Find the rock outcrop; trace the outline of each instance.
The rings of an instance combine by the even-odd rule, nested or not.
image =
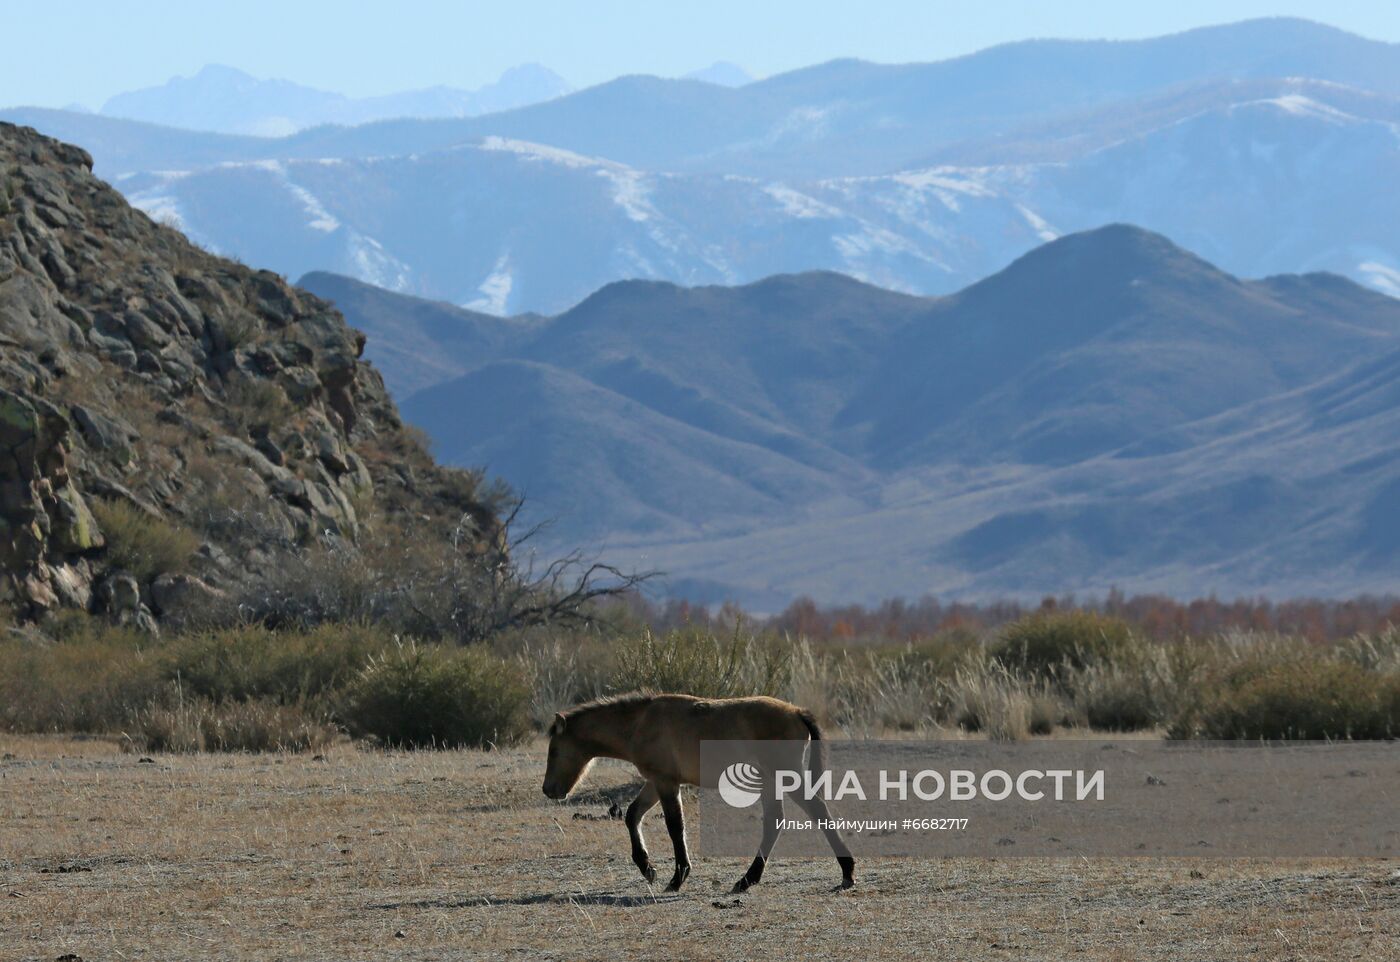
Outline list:
[[[367,510],[447,527],[465,511],[487,531],[494,523],[468,476],[438,466],[400,420],[377,372],[360,358],[365,341],[327,303],[273,275],[216,256],[129,206],[118,192],[91,174],[91,158],[83,151],[24,128],[0,123],[0,601],[30,618],[59,607],[82,607],[141,622],[178,600],[209,599],[247,574],[271,550],[328,534],[353,539]],[[110,503],[125,503],[126,516],[192,532],[202,543],[185,572],[119,571],[100,521]]]

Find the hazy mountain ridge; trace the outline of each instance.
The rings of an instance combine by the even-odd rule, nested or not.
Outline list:
[[[455,464],[487,463],[521,485],[542,515],[558,515],[560,538],[602,540],[612,557],[667,569],[679,582],[766,605],[806,592],[831,601],[934,591],[980,596],[1059,589],[1338,593],[1383,589],[1400,571],[1400,551],[1373,533],[1400,481],[1400,459],[1385,455],[1400,439],[1391,375],[1400,353],[1400,303],[1329,274],[1241,281],[1156,235],[1119,225],[1056,240],[959,295],[914,299],[825,274],[778,277],[740,288],[683,289],[656,283],[617,283],[500,348],[475,344],[467,373],[406,398],[402,406]],[[303,279],[358,323],[365,293],[333,277]],[[457,411],[479,409],[490,398],[510,412],[508,428],[464,423]],[[376,357],[376,327],[367,323],[369,357]]]
[[[655,277],[686,284],[739,283],[782,272],[835,269],[886,287],[918,293],[948,293],[992,272],[1049,238],[1119,219],[1162,231],[1236,273],[1254,276],[1297,270],[1333,270],[1392,293],[1400,291],[1400,249],[1391,226],[1400,212],[1400,193],[1377,193],[1368,185],[1400,182],[1400,101],[1368,98],[1368,115],[1351,115],[1316,97],[1356,100],[1355,92],[1303,81],[1220,88],[1221,102],[1153,115],[1152,126],[1062,161],[966,167],[948,165],[887,175],[786,183],[734,176],[658,174],[546,146],[496,138],[419,156],[339,161],[243,162],[187,172],[161,172],[118,178],[118,186],[152,215],[171,217],[201,242],[251,261],[268,263],[292,276],[328,268],[387,288],[498,313],[562,310],[609,281],[623,277]]]
[[[265,137],[283,137],[303,129],[326,124],[354,125],[395,117],[464,117],[497,112],[559,97],[573,89],[558,75],[539,64],[527,64],[506,70],[498,80],[473,90],[439,86],[384,95],[355,98],[278,79],[260,79],[231,67],[210,64],[191,77],[176,76],[162,85],[115,95],[101,107],[101,115],[186,129]]]
[[[1030,41],[934,64],[882,65],[842,60],[732,88],[691,80],[627,77],[540,105],[467,120],[390,120],[354,128],[324,127],[276,140],[198,134],[54,111],[7,112],[94,149],[98,164],[134,202],[216,250],[293,275],[331,269],[391,289],[500,314],[561,311],[611,280],[644,276],[688,285],[744,283],[777,273],[830,269],[913,294],[948,294],[1002,267],[1046,239],[1118,220],[1157,229],[1238,275],[1331,269],[1390,293],[1400,292],[1400,254],[1394,232],[1400,176],[1400,49],[1303,21],[1265,19],[1138,42]]]
[[[892,65],[840,60],[792,71],[734,89],[687,79],[626,76],[546,102],[481,117],[383,120],[357,126],[312,128],[266,145],[262,158],[363,157],[429,152],[493,135],[546,144],[647,169],[702,171],[807,180],[878,173],[910,167],[941,147],[995,135],[1062,116],[1154,96],[1177,86],[1228,80],[1306,78],[1368,90],[1388,97],[1400,96],[1400,45],[1375,42],[1313,22],[1276,18],[1203,28],[1141,41],[1025,40],[934,63]],[[177,153],[154,165],[166,169],[188,168]]]

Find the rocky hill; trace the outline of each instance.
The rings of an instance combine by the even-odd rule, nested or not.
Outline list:
[[[127,204],[120,193],[92,175],[90,155],[27,128],[0,123],[0,603],[31,617],[59,607],[84,608],[146,623],[170,608],[208,601],[257,570],[275,549],[326,536],[353,537],[367,513],[448,527],[466,511],[487,531],[494,522],[477,498],[475,474],[438,467],[403,425],[377,371],[361,358],[364,340],[330,305],[273,274],[211,255]],[[187,544],[188,563],[173,572],[148,563],[150,552],[179,553]]]

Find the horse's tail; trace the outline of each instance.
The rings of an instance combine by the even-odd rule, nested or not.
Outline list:
[[[807,765],[809,770],[814,776],[818,776],[826,767],[826,752],[822,732],[813,713],[805,709],[801,709],[797,714],[806,727],[810,736],[810,748]]]

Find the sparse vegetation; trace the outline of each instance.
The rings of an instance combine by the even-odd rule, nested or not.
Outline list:
[[[554,712],[597,695],[631,690],[680,691],[714,697],[769,693],[808,706],[832,729],[852,736],[952,732],[1012,741],[1064,731],[1154,731],[1173,738],[1384,738],[1400,736],[1400,632],[1389,630],[1318,645],[1287,636],[1231,632],[1205,639],[1151,640],[1118,622],[1105,631],[1102,619],[1037,616],[990,635],[958,629],[918,642],[813,643],[758,628],[731,612],[729,620],[656,630],[620,611],[594,612],[587,628],[538,625],[494,633],[487,644],[460,645],[450,634],[416,638],[382,617],[356,555],[302,599],[314,597],[316,617],[169,631],[158,640],[79,612],[57,613],[41,625],[9,629],[0,639],[0,726],[11,731],[125,733],[133,745],[239,750],[312,747],[333,729],[393,746],[507,745],[546,727]],[[349,622],[326,617],[338,604],[356,617]]]
[[[123,741],[130,750],[148,752],[187,752],[208,751],[231,752],[293,752],[323,749],[340,737],[335,727],[303,706],[281,704],[268,700],[215,702],[209,699],[176,697],[170,705],[152,704],[134,714]]]
[[[126,571],[140,583],[147,584],[162,574],[184,572],[199,544],[198,536],[193,532],[168,520],[150,515],[126,502],[95,500],[91,508],[106,541],[106,557],[112,568]]]
[[[612,678],[613,690],[682,691],[705,697],[733,697],[745,695],[778,695],[786,689],[790,676],[791,653],[785,647],[756,637],[738,623],[726,637],[704,629],[682,628],[659,634],[645,628],[635,636],[620,640],[615,651],[616,666]]]
[[[276,425],[292,416],[294,409],[284,390],[270,380],[241,377],[230,380],[225,389],[226,404],[225,411],[243,435],[255,427]]]

